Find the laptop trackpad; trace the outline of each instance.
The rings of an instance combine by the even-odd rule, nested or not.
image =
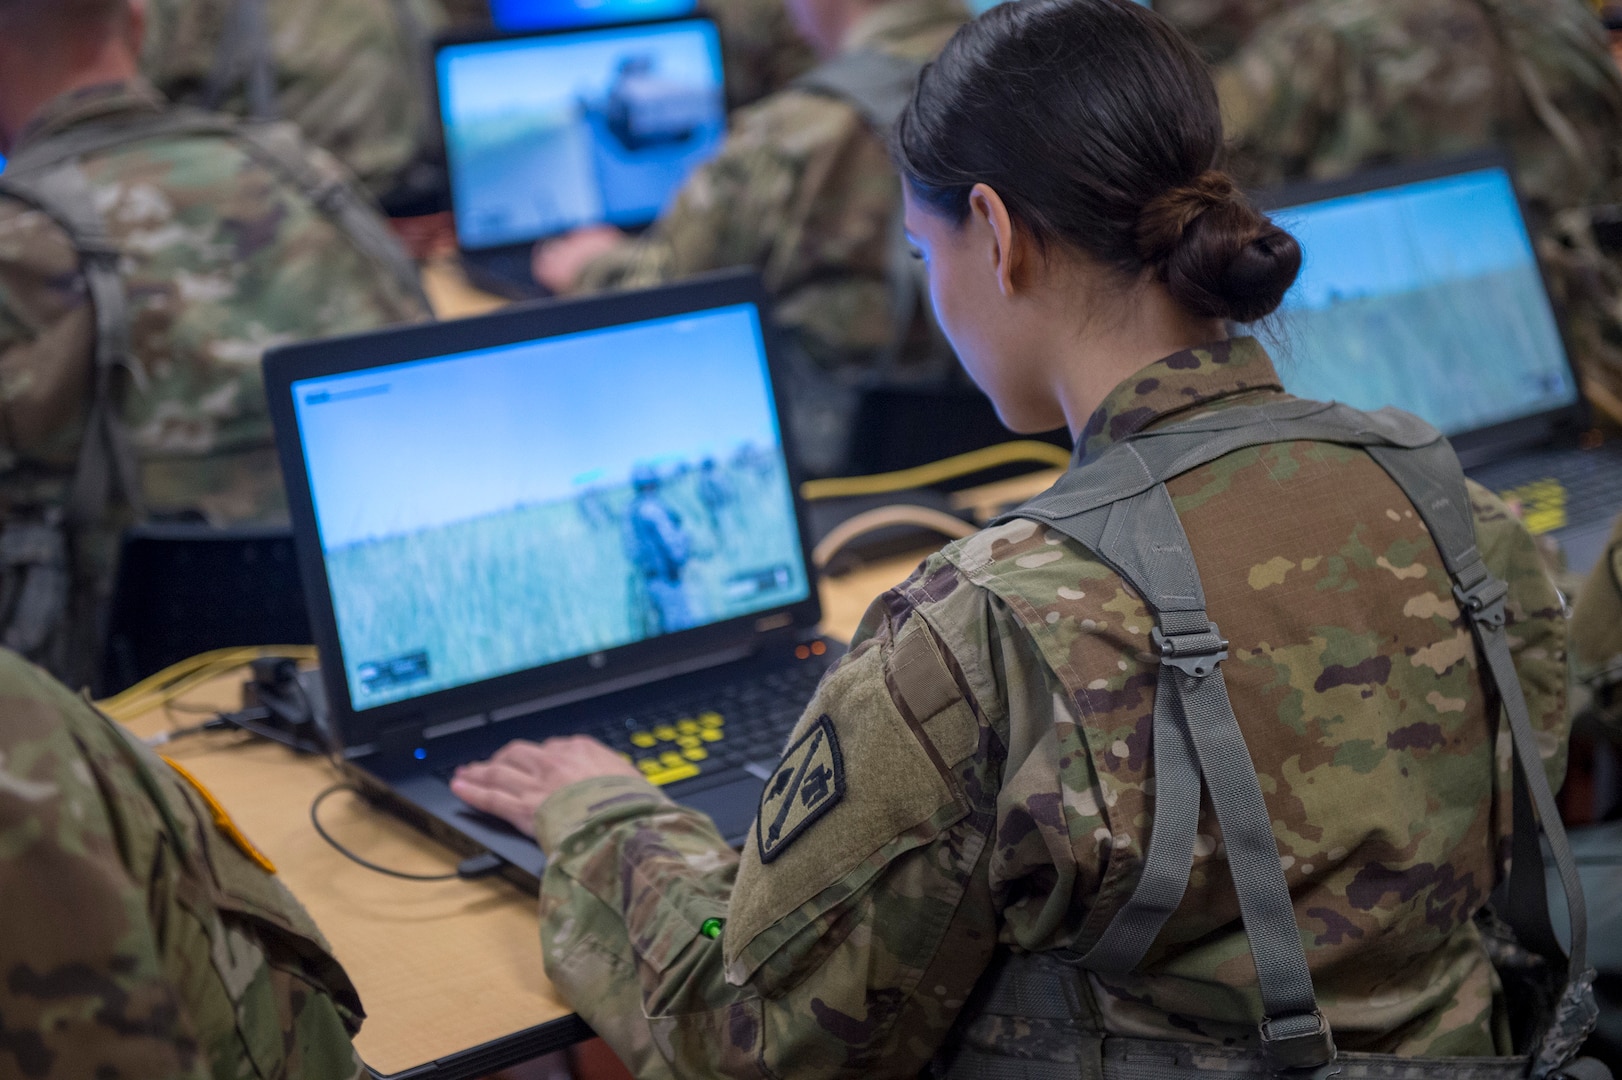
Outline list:
[[[765,784],[760,780],[750,776],[679,798],[680,802],[710,816],[714,821],[719,832],[731,844],[738,847],[746,840],[757,812],[761,793]]]

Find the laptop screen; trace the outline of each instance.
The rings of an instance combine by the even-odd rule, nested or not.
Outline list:
[[[1275,210],[1272,216],[1298,238],[1304,251],[1304,269],[1282,307],[1286,359],[1279,369],[1287,390],[1302,397],[1338,401],[1369,410],[1392,404],[1419,416],[1452,436],[1574,405],[1579,394],[1511,181],[1502,167],[1492,167]]]
[[[547,30],[584,26],[600,26],[615,23],[690,15],[697,10],[696,0],[490,0],[491,20],[498,29],[508,32]]]
[[[635,228],[653,220],[694,167],[714,154],[727,128],[719,32],[707,18],[672,22],[579,31],[443,46],[435,60],[459,243],[467,251],[526,243],[582,225],[602,223]]]
[[[752,303],[293,382],[292,396],[351,701],[355,712],[796,603],[810,594],[758,311]]]

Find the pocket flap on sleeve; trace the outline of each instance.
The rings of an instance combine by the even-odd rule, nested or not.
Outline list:
[[[968,813],[966,804],[942,760],[886,676],[886,651],[877,645],[859,650],[826,679],[796,730],[785,755],[763,792],[760,810],[744,850],[729,909],[723,945],[729,983],[747,982],[764,961],[792,940],[806,941],[802,931],[858,894],[895,858],[927,843]],[[920,623],[908,633],[925,633]]]

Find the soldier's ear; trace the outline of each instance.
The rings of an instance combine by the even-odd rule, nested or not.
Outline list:
[[[983,255],[988,258],[1000,292],[1005,297],[1011,297],[1020,286],[1019,269],[1029,240],[1015,226],[1002,199],[994,189],[983,183],[977,183],[969,194],[970,216],[985,244]]]

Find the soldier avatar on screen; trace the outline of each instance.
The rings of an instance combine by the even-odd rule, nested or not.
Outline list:
[[[698,486],[699,499],[703,506],[712,532],[718,544],[724,546],[725,542],[721,519],[724,509],[736,499],[731,486],[718,470],[716,460],[708,457],[701,462]]]
[[[643,627],[649,635],[671,632],[692,627],[696,622],[687,588],[683,579],[692,554],[690,539],[682,518],[662,495],[660,480],[653,466],[639,465],[632,472],[633,499],[626,513],[623,536],[626,553],[633,567],[644,613]]]

